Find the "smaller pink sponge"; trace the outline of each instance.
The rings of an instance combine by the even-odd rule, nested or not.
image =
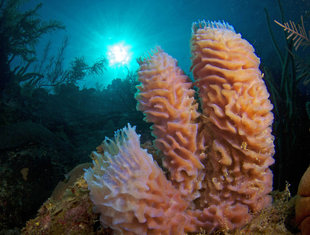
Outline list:
[[[195,230],[194,226],[190,225],[191,221],[190,216],[185,211],[189,204],[182,198],[180,192],[173,187],[152,157],[146,150],[141,148],[139,138],[134,129],[129,124],[128,127],[115,133],[115,139],[111,140],[106,138],[103,144],[105,150],[104,155],[93,153],[94,161],[93,160],[94,167],[86,170],[84,177],[88,184],[91,199],[95,206],[95,211],[101,214],[101,223],[105,226],[110,227],[121,234],[183,234],[186,232]]]
[[[198,129],[198,125],[197,120],[200,114],[197,112],[198,104],[194,98],[195,90],[191,88],[193,85],[190,80],[177,65],[177,60],[164,52],[160,47],[155,50],[148,57],[138,60],[140,67],[138,74],[138,79],[141,83],[137,87],[138,91],[136,97],[138,104],[137,109],[145,113],[145,120],[153,123],[152,130],[152,134],[156,137],[155,141],[155,145],[164,155],[163,166],[168,169],[172,183],[181,193],[183,197],[190,201],[192,201],[200,196],[199,190],[201,189],[201,181],[204,176],[204,167],[201,161],[204,157],[197,147],[197,142],[196,138]]]

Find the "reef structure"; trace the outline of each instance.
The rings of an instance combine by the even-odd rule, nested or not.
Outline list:
[[[169,173],[167,179],[150,154],[140,147],[139,139],[134,130],[129,126],[122,131],[116,133],[114,141],[107,139],[102,143],[104,154],[95,154],[94,167],[84,173],[96,211],[101,213],[101,221],[104,226],[110,227],[122,234],[183,234],[197,231],[201,228],[208,232],[236,229],[246,224],[254,214],[270,204],[272,198],[268,195],[272,189],[272,174],[269,167],[274,161],[272,157],[274,153],[273,137],[271,131],[273,116],[271,112],[272,105],[259,68],[259,61],[252,46],[238,34],[227,23],[202,21],[194,24],[191,42],[192,58],[192,69],[195,80],[193,84],[177,65],[177,61],[159,48],[146,57],[140,59],[139,79],[141,83],[137,88],[138,109],[144,112],[146,121],[153,123],[152,132],[156,139],[154,144],[164,155],[163,164]],[[201,104],[201,113],[194,97],[193,85],[197,86]]]

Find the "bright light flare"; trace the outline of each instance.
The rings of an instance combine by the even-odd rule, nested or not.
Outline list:
[[[123,43],[119,43],[111,46],[108,46],[108,51],[107,53],[110,66],[118,65],[121,66],[128,64],[130,61],[130,57],[129,46],[128,46]]]

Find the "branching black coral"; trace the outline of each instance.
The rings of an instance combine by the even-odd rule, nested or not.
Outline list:
[[[276,23],[284,29],[288,34],[287,39],[293,38],[292,39],[294,42],[293,47],[294,45],[295,50],[297,50],[298,49],[300,45],[310,45],[310,30],[307,35],[303,20],[303,16],[301,16],[301,23],[296,25],[294,21],[288,20],[290,21],[283,24],[275,20],[273,21]]]
[[[0,80],[0,90],[2,90],[10,83],[26,81],[30,79],[38,79],[42,77],[42,75],[37,73],[28,71],[29,66],[36,60],[36,46],[42,36],[50,32],[60,29],[64,29],[64,26],[60,22],[54,21],[45,21],[38,15],[38,11],[43,4],[39,4],[32,9],[25,11],[21,10],[21,8],[26,1],[20,0],[8,0],[6,1],[0,1],[0,69],[1,73]],[[17,61],[19,63],[13,63]]]

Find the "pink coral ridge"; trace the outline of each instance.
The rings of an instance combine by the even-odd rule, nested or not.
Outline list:
[[[234,229],[242,226],[248,222],[254,213],[269,205],[271,198],[267,195],[272,189],[272,174],[268,167],[274,162],[272,157],[274,153],[273,138],[270,127],[273,121],[272,106],[259,68],[259,59],[255,56],[253,47],[238,34],[237,35],[229,24],[203,21],[193,25],[192,48],[192,68],[198,89],[203,113],[198,112],[198,106],[195,100],[191,82],[178,67],[175,59],[159,49],[149,57],[139,60],[140,65],[138,93],[136,98],[139,102],[138,108],[145,113],[147,121],[154,123],[152,127],[156,146],[165,155],[164,164],[170,174],[169,181],[148,152],[140,148],[139,138],[131,126],[115,134],[115,141],[105,140],[103,144],[105,153],[96,155],[93,169],[88,169],[85,175],[96,210],[101,213],[101,222],[122,234],[181,234],[196,231],[202,228],[209,232],[219,229]]]

